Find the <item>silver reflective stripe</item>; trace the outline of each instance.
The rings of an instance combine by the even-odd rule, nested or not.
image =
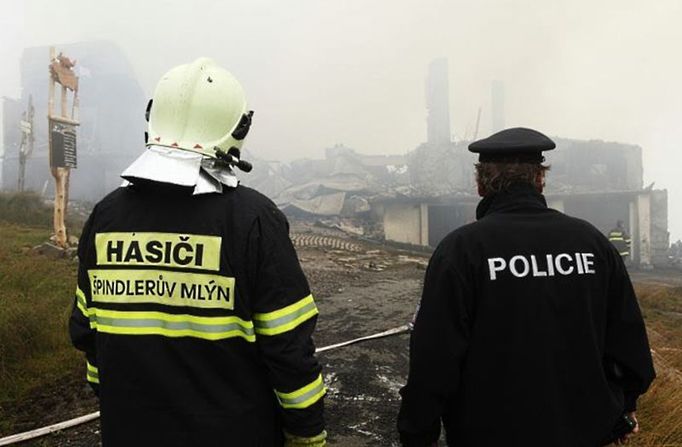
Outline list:
[[[271,320],[261,320],[255,319],[254,324],[257,330],[262,329],[275,329],[287,325],[310,312],[316,312],[317,308],[314,302],[311,302],[293,312],[278,318]]]
[[[157,335],[169,337],[191,337],[212,340],[217,340],[236,337],[240,337],[250,342],[255,342],[255,335],[253,323],[235,316],[211,317],[182,314],[172,314],[156,311],[117,311],[94,308],[94,326],[98,332],[125,335]]]
[[[83,291],[77,286],[76,295],[76,306],[81,312],[84,317],[89,319],[90,323],[89,324],[91,329],[94,329],[96,325],[95,322],[94,309],[88,308],[85,296]]]
[[[301,409],[306,408],[312,405],[320,399],[325,394],[326,390],[321,375],[317,375],[319,376],[311,383],[299,389],[289,393],[284,393],[275,391],[281,406],[284,408],[294,408]]]
[[[87,370],[86,377],[87,381],[99,384],[99,377],[98,368],[92,365],[88,362],[86,360],[86,364]]]
[[[207,324],[201,324],[189,321],[167,321],[160,319],[130,319],[126,318],[122,319],[97,316],[97,326],[101,325],[117,327],[155,327],[179,331],[188,330],[209,333],[216,333],[232,331],[239,331],[248,336],[254,335],[254,329],[249,327],[244,327],[238,323],[218,324],[213,325]]]

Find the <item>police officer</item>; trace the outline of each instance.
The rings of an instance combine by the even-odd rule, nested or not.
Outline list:
[[[421,303],[411,338],[409,378],[401,392],[402,400],[397,426],[404,446],[428,446],[436,444],[443,421],[449,446],[507,446],[593,447],[624,436],[623,424],[635,429],[634,413],[638,396],[645,392],[655,376],[645,330],[638,304],[622,259],[606,238],[590,224],[548,208],[542,194],[545,175],[542,152],[555,148],[554,143],[544,135],[528,128],[508,129],[471,144],[469,150],[480,155],[476,169],[479,194],[483,197],[476,210],[477,221],[453,231],[437,247],[427,269]]]
[[[268,198],[239,184],[231,168],[238,165],[247,169],[238,152],[251,124],[243,90],[234,76],[205,57],[170,70],[158,83],[148,114],[147,150],[122,175],[128,182],[97,203],[83,230],[78,250],[80,264],[75,304],[69,327],[74,346],[86,353],[87,379],[100,398],[102,443],[105,447],[126,446],[325,446],[323,399],[325,389],[311,338],[318,311],[288,235],[287,219]]]
[[[611,242],[619,253],[621,257],[625,260],[630,256],[631,239],[629,235],[624,228],[624,224],[622,220],[618,220],[615,228],[610,231],[608,237],[609,241]]]

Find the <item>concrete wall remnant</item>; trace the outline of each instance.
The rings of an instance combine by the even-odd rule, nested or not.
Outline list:
[[[383,218],[385,239],[405,244],[426,246],[428,243],[428,222],[423,221],[426,218],[423,204],[403,203],[384,203],[384,211]]]
[[[427,130],[427,142],[434,144],[450,143],[451,139],[449,102],[449,85],[448,60],[444,58],[440,58],[432,61],[429,65],[426,83]]]
[[[492,133],[499,132],[505,128],[505,95],[504,82],[497,80],[499,81],[493,81],[491,90],[492,120]]]
[[[668,230],[668,195],[667,190],[651,190],[650,206],[651,208],[651,256],[653,265],[666,265],[668,262],[668,252],[670,245],[670,234]]]
[[[634,145],[593,140],[588,141],[560,138],[553,138],[557,145],[557,149],[546,153],[547,163],[552,167],[548,175],[547,190],[551,192],[565,192],[630,191],[642,189],[643,185],[643,171],[641,147]]]

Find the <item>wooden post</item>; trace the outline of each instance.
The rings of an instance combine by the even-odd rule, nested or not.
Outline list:
[[[53,145],[52,136],[54,123],[70,123],[70,125],[78,125],[76,119],[78,111],[78,80],[72,70],[74,63],[67,58],[63,58],[61,53],[57,58],[54,47],[50,47],[50,74],[48,107],[49,139],[51,172],[55,180],[55,192],[53,224],[56,244],[62,248],[68,248],[68,239],[65,221],[68,207],[69,189],[70,167],[62,165],[53,165]],[[61,83],[61,99],[59,116],[55,112],[55,83]],[[71,111],[71,116],[68,115],[68,88],[74,92],[74,101]]]
[[[19,167],[17,188],[19,192],[23,192],[25,188],[25,176],[26,164],[28,157],[33,153],[34,139],[34,134],[33,136],[34,126],[33,120],[34,114],[34,110],[33,106],[32,95],[29,95],[29,100],[27,110],[22,114],[21,129],[22,137],[19,152]]]

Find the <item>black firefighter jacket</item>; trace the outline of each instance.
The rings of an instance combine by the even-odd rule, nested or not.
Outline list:
[[[607,239],[589,223],[547,208],[544,197],[529,186],[518,186],[509,192],[486,197],[478,206],[476,222],[455,230],[443,240],[434,253],[427,270],[422,298],[411,339],[409,379],[401,393],[403,398],[398,424],[404,446],[427,446],[438,438],[442,419],[449,446],[514,446],[595,447],[608,434],[623,411],[634,410],[637,397],[646,391],[655,376],[642,317],[622,259]]]
[[[282,429],[299,436],[313,436],[323,431],[323,403],[324,387],[311,336],[316,322],[317,309],[288,234],[288,222],[274,204],[256,191],[241,186],[219,193],[194,196],[185,188],[148,182],[117,189],[95,206],[80,239],[78,287],[69,329],[74,345],[87,355],[87,380],[94,386],[100,397],[102,442],[105,447],[156,446],[216,446],[263,447],[282,446]]]

